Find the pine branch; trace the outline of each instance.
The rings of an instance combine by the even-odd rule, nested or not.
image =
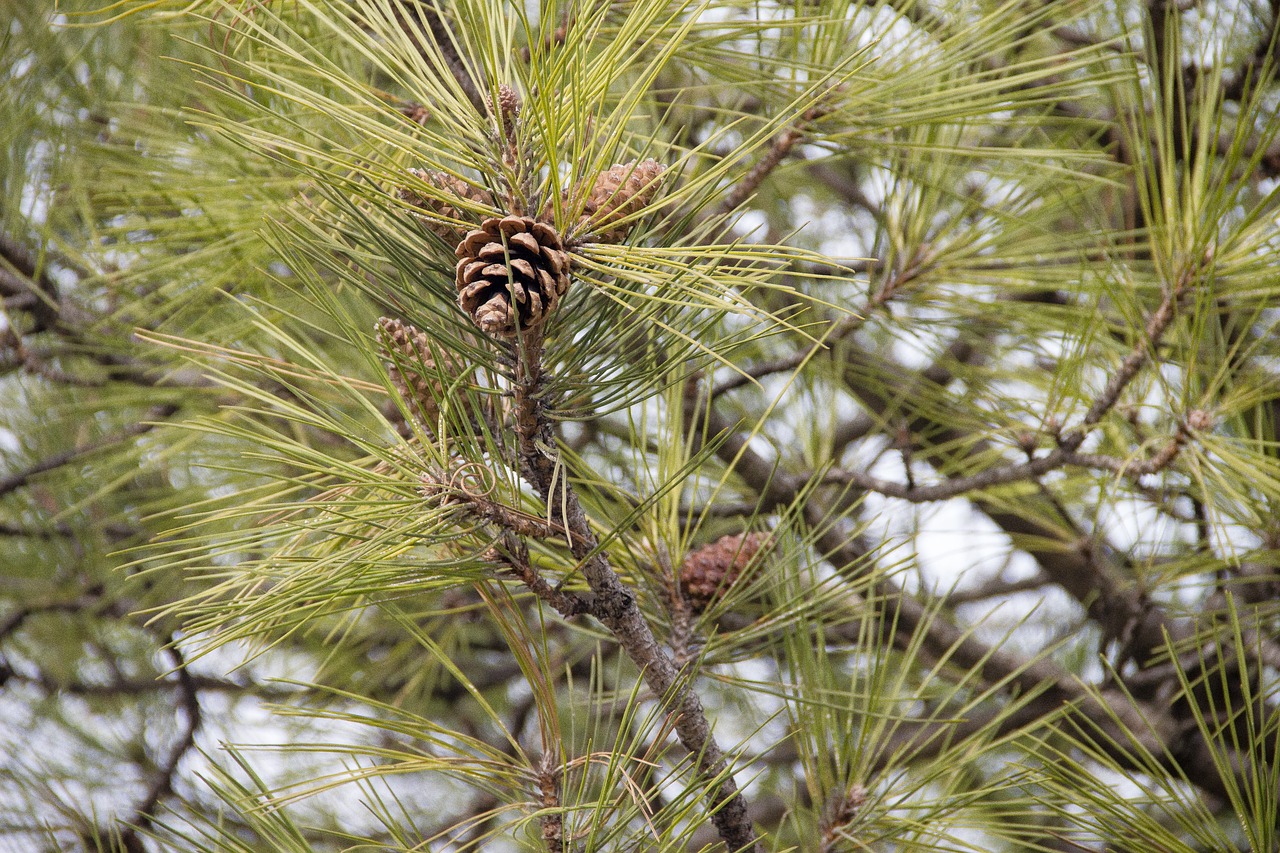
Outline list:
[[[728,193],[719,204],[713,218],[725,216],[736,210],[754,194],[765,180],[781,163],[804,137],[814,122],[828,111],[828,107],[816,105],[804,111],[792,126],[783,131],[773,142],[766,153]]]
[[[1098,424],[1115,405],[1121,394],[1146,364],[1175,319],[1178,305],[1188,293],[1198,272],[1188,270],[1173,284],[1166,288],[1160,303],[1147,321],[1142,338],[1138,341],[1113,374],[1104,388],[1092,402],[1083,418],[1081,425],[1064,436],[1062,446],[1074,451],[1084,442],[1090,428]],[[1211,258],[1205,257],[1201,263],[1208,263]]]
[[[9,234],[0,231],[0,293],[7,308],[24,311],[32,317],[33,327],[28,331],[39,332],[55,328],[59,323],[61,311],[61,299],[58,286],[40,265],[30,251]]]
[[[4,495],[22,488],[34,477],[73,463],[150,432],[160,424],[153,422],[164,420],[178,411],[178,405],[167,404],[154,407],[147,414],[148,421],[135,423],[107,436],[49,456],[21,470],[0,479],[0,495]]]
[[[514,404],[521,470],[568,532],[570,548],[595,596],[590,613],[607,627],[640,671],[645,683],[674,718],[674,728],[682,745],[694,757],[698,780],[708,787],[708,811],[722,839],[731,851],[761,850],[747,813],[747,806],[732,777],[725,756],[712,735],[710,725],[700,699],[655,638],[636,601],[635,594],[624,585],[602,551],[574,490],[562,471],[551,421],[546,417],[541,396],[544,385],[541,329],[523,335],[516,345],[516,374]]]
[[[173,665],[179,687],[179,703],[184,721],[179,737],[166,754],[156,765],[151,775],[151,782],[144,796],[135,808],[133,816],[121,831],[121,837],[127,849],[141,848],[141,835],[154,826],[157,808],[162,799],[173,793],[175,776],[181,761],[195,746],[196,737],[203,720],[198,687],[192,675],[187,671],[185,658],[176,644],[176,637],[169,635],[163,648]]]
[[[1131,744],[1136,741],[1147,755],[1163,756],[1183,747],[1184,729],[1169,715],[1169,710],[1135,703],[1127,694],[1116,690],[1104,692],[1100,700],[1084,690],[1072,674],[1045,658],[1028,659],[1005,649],[992,647],[935,614],[890,579],[883,578],[874,582],[875,594],[894,615],[893,626],[905,643],[908,638],[923,637],[923,650],[931,657],[979,674],[986,685],[1001,685],[1036,697],[1024,714],[1006,721],[1007,727],[1051,720],[1066,709],[1096,723],[1107,739],[1101,746],[1120,761],[1132,762]],[[802,507],[810,528],[819,533],[814,545],[842,575],[866,564],[867,553],[843,525],[829,523],[834,514],[822,500],[811,496]],[[732,437],[717,444],[717,454],[764,497],[780,487],[772,467],[757,463],[741,464],[752,454]],[[1223,793],[1223,779],[1208,766],[1200,766],[1205,788],[1216,793]],[[731,427],[712,411],[707,415],[707,431],[715,435]],[[921,730],[924,746],[944,735],[943,727]],[[973,732],[983,731],[975,720]]]

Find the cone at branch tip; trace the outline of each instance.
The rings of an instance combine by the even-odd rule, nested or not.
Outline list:
[[[508,339],[542,326],[568,290],[570,260],[559,233],[549,224],[528,217],[507,216],[487,218],[479,228],[469,232],[457,246],[455,276],[459,305],[486,334]]]

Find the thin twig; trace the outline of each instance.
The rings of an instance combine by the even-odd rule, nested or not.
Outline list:
[[[0,295],[7,297],[30,297],[23,302],[23,309],[30,314],[35,324],[31,331],[37,332],[55,328],[60,318],[60,299],[57,285],[39,265],[35,256],[9,234],[0,232]]]
[[[400,6],[412,6],[420,11],[421,16],[425,21],[436,50],[463,93],[479,113],[485,114],[488,110],[484,96],[477,84],[472,68],[458,51],[456,39],[444,17],[443,13],[434,1],[423,4],[410,4],[402,0]],[[429,64],[434,60],[433,52],[421,41],[422,32],[408,17],[408,10],[397,7],[394,11],[397,22]]]
[[[564,618],[570,619],[583,614],[592,612],[592,603],[581,596],[551,585],[531,563],[527,549],[514,533],[505,533],[504,538],[504,548],[500,551],[495,549],[490,556],[506,565],[509,571],[540,599],[550,605]]]
[[[951,499],[967,493],[1006,484],[1032,480],[1050,472],[1067,467],[1074,467],[1109,470],[1119,475],[1135,478],[1159,472],[1172,463],[1187,440],[1187,434],[1182,429],[1154,455],[1146,460],[1128,460],[1108,455],[1078,453],[1058,448],[1030,461],[989,468],[968,477],[956,477],[937,484],[913,486],[879,478],[858,470],[831,469],[822,478],[822,482],[850,485],[889,497],[915,503],[926,503]]]
[[[768,151],[724,198],[716,209],[716,216],[727,215],[735,210],[753,195],[766,178],[790,153],[796,144],[802,139],[812,123],[826,112],[826,108],[815,104],[805,111],[792,126],[783,131],[774,141]]]
[[[1014,581],[1006,581],[997,578],[974,589],[951,592],[945,598],[947,605],[953,607],[1034,590],[1038,590],[1053,583],[1053,579],[1043,571],[1035,575]]]
[[[564,853],[568,849],[567,840],[564,835],[563,818],[560,808],[561,804],[559,791],[561,770],[551,753],[543,754],[536,771],[540,804],[544,812],[541,821],[541,831],[544,844],[549,853]]]
[[[174,791],[173,784],[178,765],[194,746],[197,733],[202,725],[202,713],[199,697],[199,690],[181,652],[175,644],[176,637],[168,636],[164,650],[172,661],[180,692],[180,707],[183,711],[184,725],[178,740],[156,766],[151,784],[143,798],[135,809],[133,817],[120,832],[127,849],[140,848],[139,835],[149,830],[154,822],[156,809],[162,799]]]
[[[0,496],[17,490],[27,484],[33,477],[72,463],[151,431],[159,424],[154,422],[169,417],[179,409],[174,403],[153,407],[147,414],[150,421],[132,424],[115,433],[47,457],[19,471],[0,479]]]

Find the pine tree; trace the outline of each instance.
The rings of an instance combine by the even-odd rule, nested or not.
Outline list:
[[[1277,56],[1280,10],[1275,3],[551,0],[1,0],[0,339],[5,402],[0,412],[0,833],[18,849],[150,851],[512,850],[1275,851],[1280,810],[1279,596],[1280,402]]]

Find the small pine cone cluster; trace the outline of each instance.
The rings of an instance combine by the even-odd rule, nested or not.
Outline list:
[[[389,363],[389,372],[394,388],[423,427],[433,430],[437,427],[439,412],[439,400],[444,391],[436,370],[438,366],[452,375],[459,371],[460,365],[447,353],[433,353],[428,336],[417,328],[398,319],[383,317],[377,321],[377,333],[383,352]],[[409,430],[401,429],[402,434]]]
[[[620,243],[630,231],[632,223],[618,223],[623,219],[636,213],[652,201],[659,187],[659,180],[667,167],[655,160],[649,159],[641,162],[633,161],[625,164],[615,165],[597,175],[585,201],[581,216],[574,229],[576,234],[589,235],[598,243]]]
[[[507,216],[486,219],[478,229],[470,231],[457,246],[456,284],[460,306],[485,333],[498,337],[509,338],[538,328],[553,311],[568,289],[570,260],[561,237],[552,226],[529,217]]]
[[[464,235],[467,229],[446,220],[467,220],[469,215],[455,203],[446,200],[451,197],[459,203],[467,201],[491,207],[493,203],[488,192],[446,172],[409,169],[409,173],[422,182],[438,190],[441,197],[430,196],[408,187],[397,188],[397,195],[402,201],[435,214],[439,218],[417,215],[417,219],[430,231],[449,243],[457,243]]]
[[[705,610],[739,579],[742,573],[761,550],[771,542],[771,535],[763,532],[755,532],[725,536],[688,554],[685,559],[681,569],[680,581],[681,589],[695,612],[701,612]]]

